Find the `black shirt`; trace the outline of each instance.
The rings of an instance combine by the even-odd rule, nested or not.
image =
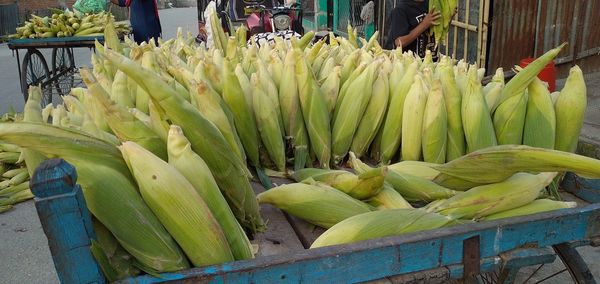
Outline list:
[[[428,0],[422,2],[418,2],[413,0],[401,0],[391,12],[389,16],[389,30],[384,47],[387,49],[394,49],[395,45],[394,41],[399,37],[407,35],[415,28],[419,25],[427,14],[429,5]],[[434,60],[437,59],[437,51],[435,48],[435,37],[427,31],[420,35],[409,45],[403,48],[404,52],[410,50],[417,54],[421,57],[425,57],[425,52],[428,48],[432,53]]]

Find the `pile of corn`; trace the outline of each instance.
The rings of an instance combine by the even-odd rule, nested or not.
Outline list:
[[[254,257],[246,234],[264,230],[257,203],[269,203],[312,223],[330,229],[312,245],[317,247],[442,227],[477,220],[502,218],[573,206],[573,204],[543,199],[543,190],[559,172],[571,171],[585,177],[600,178],[600,161],[569,153],[583,123],[579,116],[585,109],[585,89],[579,68],[575,68],[555,103],[535,76],[561,49],[552,50],[527,67],[505,86],[501,75],[483,88],[480,83],[482,70],[445,58],[439,63],[407,53],[383,51],[376,40],[334,38],[312,44],[312,33],[290,43],[277,40],[275,45],[247,46],[244,29],[231,38],[216,29],[214,48],[195,47],[191,35],[138,45],[128,40],[121,44],[109,23],[106,30],[104,46],[97,44],[92,60],[93,68],[80,70],[87,88],[74,88],[61,105],[40,108],[40,88],[32,88],[24,112],[23,122],[0,123],[0,140],[22,147],[27,168],[33,169],[47,157],[61,157],[76,167],[88,207],[96,220],[99,238],[92,251],[111,280],[138,273],[137,268],[150,273],[172,271]],[[258,176],[266,167],[293,177],[298,183],[279,186],[255,197],[249,182],[251,176],[248,165],[257,169]],[[355,173],[330,169],[348,160]],[[358,159],[369,156],[375,168]],[[500,145],[505,141],[534,146]],[[518,102],[522,108],[506,106]],[[547,127],[526,127],[531,123]]]
[[[108,12],[103,12],[96,14],[83,14],[76,12],[52,9],[52,16],[48,17],[40,17],[32,14],[30,19],[24,23],[24,25],[16,28],[16,33],[8,37],[12,39],[39,38],[65,37],[78,36],[99,36],[103,35],[104,29],[108,21],[114,21],[114,16]],[[130,31],[130,27],[122,23],[117,23],[114,27],[119,34],[128,34]]]
[[[22,202],[34,198],[29,188],[29,182],[30,174],[24,163],[22,149],[15,145],[0,141],[0,213],[6,212],[12,209],[14,204]],[[13,121],[21,119],[16,113],[13,112],[4,114],[0,119],[0,122],[5,123],[9,123]]]

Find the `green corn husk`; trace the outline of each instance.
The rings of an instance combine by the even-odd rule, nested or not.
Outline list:
[[[568,208],[573,208],[577,207],[577,202],[566,202],[558,201],[547,199],[538,199],[526,205],[512,209],[489,215],[480,220],[494,220],[498,219],[529,215],[544,212]]]
[[[119,105],[129,108],[135,107],[134,99],[129,90],[127,84],[128,80],[126,74],[118,70],[115,75],[115,79],[114,79],[110,93],[111,99]]]
[[[458,159],[443,165],[434,166],[436,169],[445,174],[476,183],[495,183],[503,181],[518,172],[558,172],[569,171],[585,178],[600,178],[600,161],[598,160],[574,154],[560,151],[526,146],[504,145],[485,149],[468,154]]]
[[[556,117],[553,104],[548,90],[541,80],[536,78],[528,87],[528,91],[529,95],[528,99],[523,136],[523,144],[530,146],[550,149],[554,149],[556,126]]]
[[[105,118],[112,130],[121,141],[132,141],[139,144],[164,160],[167,159],[166,143],[151,129],[137,119],[128,111],[124,107],[111,102],[109,96],[99,85],[91,73],[85,69],[81,69],[80,73],[90,93],[96,101],[96,104],[102,109]]]
[[[498,68],[495,73],[491,81],[483,88],[483,92],[489,111],[490,109],[490,115],[498,102],[502,93],[505,84],[504,77],[504,72],[502,68]]]
[[[457,191],[465,191],[478,186],[486,184],[487,183],[477,183],[469,181],[452,176],[443,173],[439,173],[432,181],[441,186]]]
[[[442,85],[442,91],[446,108],[448,127],[447,141],[446,160],[449,161],[453,160],[465,154],[466,150],[466,144],[464,131],[462,121],[461,110],[462,96],[456,84],[451,66],[450,65],[449,59],[446,58],[447,63],[442,64],[437,67],[436,70]]]
[[[445,162],[446,158],[448,131],[448,118],[440,80],[435,80],[431,91],[427,99],[427,103],[425,109],[425,113],[423,118],[422,139],[423,158],[425,162],[436,163],[440,164]]]
[[[22,147],[38,151],[45,155],[49,155],[62,158],[75,166],[79,177],[77,183],[81,185],[89,211],[112,232],[124,248],[134,256],[143,270],[153,272],[163,272],[183,270],[189,267],[187,261],[177,245],[139,195],[137,188],[118,150],[115,146],[77,131],[59,128],[47,125],[30,123],[2,123],[0,127],[0,140],[6,141],[17,144]]]
[[[260,86],[263,91],[271,101],[273,106],[275,107],[276,113],[277,115],[271,118],[278,122],[282,130],[284,128],[282,114],[278,96],[278,90],[276,85],[266,67],[263,61],[259,59],[255,62],[257,67],[257,71],[255,76],[260,84]]]
[[[233,213],[219,189],[204,160],[191,149],[191,145],[183,133],[182,129],[178,126],[172,125],[169,132],[168,141],[169,164],[173,165],[194,187],[196,191],[208,206],[224,232],[234,257],[237,260],[249,259],[253,257],[249,244],[249,240],[240,226],[237,222]]]
[[[337,117],[341,104],[342,103],[344,98],[351,86],[361,74],[363,74],[366,69],[367,69],[368,65],[367,63],[362,63],[355,68],[352,72],[347,80],[342,84],[341,85],[336,102],[332,118],[332,123]]]
[[[365,72],[360,75],[356,80],[352,82],[345,97],[344,96],[338,110],[336,109],[337,116],[334,119],[332,126],[332,154],[334,164],[338,164],[343,160],[350,148],[354,135],[362,117],[367,107],[372,94],[375,77],[376,68],[380,65],[372,62]]]
[[[324,228],[329,228],[338,223],[352,216],[371,211],[368,205],[351,197],[340,191],[332,188],[301,183],[294,183],[275,187],[256,196],[260,204],[264,203],[271,204],[284,211],[308,222]]]
[[[385,167],[370,170],[358,175],[353,174],[346,171],[333,171],[329,170],[308,168],[297,171],[291,176],[298,182],[304,181],[308,178],[312,178],[316,181],[324,183],[345,193],[356,199],[363,200],[368,199],[378,194],[382,188],[387,170]]]
[[[498,145],[494,129],[494,125],[491,118],[484,98],[482,93],[480,81],[477,78],[477,69],[473,66],[469,68],[468,79],[468,83],[463,97],[461,111],[463,126],[465,134],[467,149],[467,154],[487,147]]]
[[[429,180],[433,180],[438,176],[440,172],[434,169],[435,164],[419,161],[404,161],[393,164],[387,166],[390,171],[396,171],[402,174],[407,174],[424,178]]]
[[[14,207],[11,205],[2,205],[4,206],[0,206],[0,214],[8,211],[12,209]]]
[[[450,218],[434,213],[429,213],[424,210],[418,209],[395,209],[391,210],[385,210],[366,213],[351,217],[337,224],[319,236],[311,246],[311,249],[321,247],[341,244],[352,243],[364,240],[394,236],[414,232],[439,228],[450,224],[452,220]]]
[[[166,143],[168,134],[169,124],[168,119],[164,111],[150,100],[148,106],[149,112],[148,119],[149,117],[149,122],[148,126]],[[141,111],[138,113],[142,113]]]
[[[408,201],[435,201],[433,200],[448,198],[457,194],[457,192],[443,187],[436,184],[431,181],[424,178],[389,170],[385,177],[385,182],[391,186]],[[350,161],[353,169],[359,174],[365,173],[371,169],[370,167],[355,157],[354,153],[350,153]]]
[[[109,281],[116,281],[131,276],[139,275],[140,271],[134,266],[134,260],[131,255],[120,246],[117,240],[104,225],[94,218],[92,218],[92,223],[96,236],[96,240],[92,240],[92,245],[90,249],[93,255],[96,259],[102,271]]]
[[[327,104],[314,77],[301,53],[296,52],[297,56],[296,61],[296,77],[298,84],[298,90],[302,112],[308,135],[310,141],[311,149],[315,154],[322,168],[329,168],[331,156],[331,133],[329,113],[327,108]]]
[[[0,198],[10,197],[12,195],[18,192],[30,189],[29,181],[26,181],[19,184],[11,185],[7,187],[0,190]]]
[[[379,131],[385,116],[389,99],[389,90],[388,73],[380,71],[378,76],[374,83],[370,100],[364,114],[361,119],[353,139],[350,151],[354,152],[360,159],[367,151],[369,146]]]
[[[341,67],[337,66],[330,72],[329,72],[320,87],[323,94],[327,103],[330,115],[334,114],[335,107],[337,103],[338,97],[340,90],[340,81]]]
[[[559,54],[566,43],[564,43],[556,48],[550,50],[543,55],[538,58],[522,70],[515,75],[506,85],[502,91],[500,98],[492,109],[494,110],[502,103],[511,97],[516,96],[522,93],[529,85],[534,79],[543,69],[549,63]]]
[[[499,105],[494,113],[493,120],[494,127],[498,144],[503,145],[509,144],[514,145],[521,145],[527,108],[528,94],[526,90],[520,95],[513,96]]]
[[[556,122],[556,128],[555,149],[575,153],[579,139],[579,135],[583,125],[587,104],[587,92],[581,69],[577,66],[571,67],[571,69],[565,85],[557,99],[555,104]]]
[[[368,200],[367,201],[368,204],[374,207],[378,210],[397,209],[402,209],[413,208],[401,195],[388,184],[384,184],[384,185],[379,193]]]
[[[251,80],[253,87],[253,101],[254,113],[261,139],[271,159],[275,164],[278,171],[285,172],[285,165],[286,161],[285,154],[285,147],[283,139],[284,135],[284,131],[275,118],[279,114],[276,110],[277,106],[273,105],[271,100],[261,87],[260,87],[257,79],[254,75]]]
[[[279,91],[279,98],[281,109],[283,116],[283,121],[286,138],[294,148],[294,170],[302,169],[306,164],[308,153],[308,136],[300,104],[298,84],[296,80],[296,52],[293,50],[288,52],[285,58],[283,69],[283,73]]]
[[[246,102],[245,95],[229,61],[225,60],[223,68],[224,75],[223,98],[224,102],[228,105],[232,112],[237,132],[241,141],[246,154],[249,159],[254,166],[260,166],[258,153],[259,135],[257,129],[253,111]]]
[[[552,102],[555,107],[555,104],[560,94],[560,92],[558,91],[556,92],[554,92],[550,94],[552,101]]]
[[[40,87],[33,86],[29,88],[29,96],[27,101],[24,107],[24,116],[23,121],[26,122],[39,123],[43,123],[42,116],[41,103],[42,91]],[[29,172],[29,176],[33,176],[33,173],[40,163],[46,159],[46,157],[40,153],[33,150],[27,149],[23,149],[22,152],[28,172]]]
[[[258,205],[247,177],[248,173],[244,162],[239,159],[217,128],[189,103],[177,95],[168,85],[160,80],[156,74],[137,65],[133,62],[108,50],[105,54],[111,62],[130,77],[134,78],[141,87],[149,90],[152,98],[165,112],[172,122],[180,126],[192,144],[192,149],[196,152],[206,161],[238,220],[243,227],[255,232],[263,229],[264,225],[258,210]]]
[[[21,153],[11,152],[0,152],[0,163],[13,164],[17,163],[19,160],[20,155],[21,157]]]
[[[402,134],[403,114],[405,103],[405,99],[414,81],[415,75],[417,74],[418,62],[415,61],[409,65],[402,79],[395,90],[391,90],[391,94],[388,111],[383,126],[383,130],[380,149],[381,151],[381,156],[380,161],[384,164],[388,164],[396,154],[402,140]]]
[[[461,193],[429,208],[428,211],[435,212],[448,216],[454,219],[464,219],[481,218],[496,213],[520,207],[529,203],[538,198],[542,190],[551,182],[557,173],[543,173],[535,175],[524,173],[518,173],[502,182],[480,186],[471,189],[463,193]]]
[[[123,154],[124,159],[138,184],[142,198],[181,247],[187,256],[195,266],[218,264],[235,260],[233,256],[221,227],[202,198],[191,183],[179,172],[174,167],[133,142],[125,142],[119,148]]]
[[[424,114],[428,97],[426,88],[425,88],[423,79],[420,75],[416,75],[414,82],[406,97],[405,101],[402,121],[401,154],[403,160],[412,160],[417,161],[421,160],[422,154],[422,145],[423,123]]]
[[[4,199],[0,199],[0,206],[5,206],[17,204],[28,200],[34,198],[34,196],[31,192],[30,190],[22,190],[24,191],[19,191],[13,194],[9,197]]]
[[[29,180],[29,174],[27,170],[21,172],[10,178],[10,183],[9,181],[10,186],[13,186],[21,184],[28,180]]]

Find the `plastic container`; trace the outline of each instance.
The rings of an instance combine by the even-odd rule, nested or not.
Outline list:
[[[550,92],[555,92],[556,88],[556,70],[555,66],[554,61],[552,61],[539,73],[538,78],[543,81],[548,83]],[[519,66],[523,68],[524,68],[536,59],[532,58],[526,58],[521,60]]]

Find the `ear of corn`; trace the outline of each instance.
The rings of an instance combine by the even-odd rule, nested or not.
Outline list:
[[[458,194],[428,209],[450,217],[454,219],[464,219],[479,218],[496,213],[520,207],[529,203],[538,198],[540,193],[553,179],[557,173],[543,173],[535,175],[524,173],[518,173],[502,182],[480,186],[471,189],[463,193]]]
[[[423,120],[422,137],[422,142],[423,158],[425,162],[438,163],[444,163],[446,159],[448,123],[447,113],[442,90],[441,83],[439,80],[435,80],[431,91],[427,99]]]
[[[394,171],[388,171],[385,177],[385,182],[391,186],[407,200],[410,201],[431,201],[450,197],[455,195],[457,192],[443,187],[436,184],[431,181],[421,177]],[[357,173],[362,174],[372,169],[369,166],[356,158],[354,154],[350,152],[350,160],[352,167]]]
[[[39,123],[43,123],[42,117],[41,102],[42,91],[40,87],[33,86],[28,89],[29,94],[28,99],[24,107],[24,115],[23,122]],[[25,163],[30,176],[33,176],[33,173],[40,163],[46,159],[44,155],[34,150],[28,149],[23,149],[22,153],[24,157]]]
[[[279,102],[279,98],[278,89],[275,83],[269,73],[263,61],[259,59],[256,61],[257,69],[256,76],[261,88],[263,91],[271,101],[272,106],[273,105],[277,115],[271,118],[278,122],[282,130],[284,128],[283,124],[281,108]]]
[[[511,97],[520,95],[528,86],[533,80],[543,69],[549,63],[559,54],[566,43],[564,43],[556,48],[550,50],[535,60],[522,70],[516,74],[516,76],[509,81],[506,85],[502,91],[502,94],[492,109],[494,110],[502,103]]]
[[[117,240],[105,226],[96,219],[92,218],[92,223],[96,237],[96,240],[92,240],[92,245],[90,249],[97,261],[104,274],[109,281],[116,281],[129,276],[135,276],[141,272],[134,266],[134,260],[130,254],[126,252],[122,246],[120,246]]]
[[[587,92],[581,69],[577,65],[571,69],[564,87],[557,99],[555,104],[556,120],[556,128],[555,149],[570,152],[575,152],[579,138],[580,131],[583,125],[587,103]]]
[[[279,171],[285,172],[285,165],[286,161],[285,156],[285,147],[283,139],[284,131],[280,126],[276,118],[278,114],[276,110],[277,106],[273,105],[271,100],[260,87],[257,79],[254,75],[252,78],[253,90],[253,99],[254,113],[259,133],[267,152]]]
[[[301,53],[297,53],[296,77],[298,84],[298,89],[301,108],[307,131],[311,143],[311,147],[320,163],[320,166],[328,169],[331,157],[331,141],[330,120],[326,102],[314,77],[307,65],[306,61],[301,57]]]
[[[394,209],[392,210],[385,210],[366,213],[351,217],[337,224],[319,236],[311,246],[313,248],[356,242],[364,240],[387,237],[419,231],[440,228],[450,223],[451,219],[441,215],[433,213],[429,213],[420,209]]]
[[[288,213],[318,226],[329,228],[338,223],[352,216],[364,213],[371,211],[368,205],[351,197],[340,191],[332,188],[301,183],[278,186],[260,194],[256,197],[261,204],[265,203],[270,204]]]
[[[129,76],[135,79],[138,84],[149,91],[153,99],[166,113],[173,123],[181,126],[185,134],[191,141],[193,150],[198,153],[206,161],[238,220],[243,226],[254,232],[262,229],[264,225],[258,211],[258,206],[248,180],[245,164],[234,152],[217,128],[189,103],[179,96],[167,85],[163,82],[152,72],[139,67],[131,61],[119,55],[113,53],[109,50],[106,54],[108,59]]]
[[[415,76],[417,73],[418,63],[415,61],[408,67],[402,79],[395,90],[391,90],[391,94],[388,113],[387,114],[383,126],[383,130],[381,144],[381,162],[387,165],[396,154],[402,138],[402,133],[403,115],[405,103],[405,99],[415,80]]]
[[[334,171],[318,169],[303,169],[295,172],[293,176],[295,180],[299,182],[311,178],[317,181],[322,182],[347,194],[357,199],[362,200],[370,198],[378,194],[384,184],[384,180],[387,170],[384,168],[377,168],[365,172],[359,175],[355,175],[346,171]]]
[[[528,98],[523,137],[523,144],[528,146],[545,148],[550,149],[554,149],[556,126],[556,118],[553,104],[548,90],[541,80],[535,78],[528,88],[529,97]]]
[[[491,118],[481,90],[481,86],[480,82],[477,78],[476,68],[473,66],[469,69],[467,86],[462,101],[462,109],[461,113],[464,131],[467,144],[467,151],[468,153],[488,147],[497,145],[496,136],[494,130],[494,126]]]
[[[449,175],[443,173],[439,173],[432,181],[441,186],[457,191],[465,191],[475,187],[486,183],[478,183],[466,180]]]
[[[485,149],[468,154],[460,158],[442,165],[435,166],[436,169],[443,173],[472,182],[481,183],[493,183],[500,182],[518,172],[556,172],[569,171],[586,178],[600,178],[600,161],[598,160],[574,154],[560,151],[526,146],[503,145]]]
[[[501,95],[505,83],[504,80],[504,73],[502,68],[498,68],[495,73],[490,83],[487,84],[483,89],[483,93],[490,113],[492,113],[494,106],[496,106]]]
[[[128,88],[127,83],[127,75],[121,71],[117,71],[110,92],[111,99],[118,104],[122,106],[128,107],[130,108],[135,107],[135,102]]]
[[[569,208],[575,208],[578,204],[575,202],[566,202],[558,201],[547,199],[538,199],[526,205],[512,209],[489,215],[481,219],[484,220],[493,220],[521,216],[562,209]]]
[[[402,123],[402,143],[401,152],[403,160],[421,160],[422,152],[422,145],[423,123],[424,114],[428,97],[427,92],[424,86],[423,78],[419,75],[416,75],[414,82],[406,97],[403,114]],[[437,91],[440,91],[438,87]]]
[[[447,116],[447,126],[448,130],[447,137],[446,161],[450,161],[464,155],[466,151],[465,136],[463,128],[461,110],[462,96],[456,84],[451,66],[450,66],[448,62],[437,67],[436,71],[441,82]]]
[[[384,184],[380,192],[374,196],[370,198],[367,202],[369,205],[373,206],[379,210],[394,209],[401,209],[412,208],[412,206],[395,190],[388,184]]]
[[[377,78],[374,83],[372,89],[372,94],[369,102],[364,114],[361,119],[353,139],[350,150],[356,154],[360,159],[367,151],[369,146],[379,131],[381,127],[384,117],[387,111],[387,106],[389,99],[389,91],[388,72],[380,71]]]
[[[375,77],[376,68],[380,65],[373,63],[367,69],[364,73],[355,80],[349,88],[347,95],[343,98],[339,108],[335,111],[339,114],[334,118],[332,132],[332,151],[333,161],[336,165],[341,162],[350,148],[354,135],[362,117],[367,107],[372,94],[373,84]]]
[[[129,168],[140,187],[140,194],[146,203],[177,242],[194,265],[200,266],[233,261],[233,256],[221,228],[205,202],[186,178],[172,166],[133,142],[124,142],[120,149]]]
[[[149,116],[148,114],[149,122],[149,126],[166,144],[168,134],[169,124],[168,119],[166,115],[162,109],[153,102],[149,100]]]
[[[246,98],[238,79],[235,74],[230,63],[226,60],[223,67],[224,75],[223,101],[229,106],[233,115],[237,132],[241,141],[246,154],[254,166],[259,166],[258,147],[259,138],[253,111],[246,102]]]
[[[340,90],[336,102],[332,118],[332,124],[336,119],[340,108],[344,98],[348,92],[348,90],[350,87],[357,79],[367,69],[368,65],[367,63],[361,63],[353,70],[348,79],[344,82],[340,84]]]
[[[330,115],[334,114],[335,107],[337,103],[338,96],[340,89],[340,72],[341,70],[339,66],[332,69],[324,80],[320,88],[322,92],[325,97],[328,107]]]
[[[402,174],[407,174],[424,178],[430,180],[434,179],[441,173],[432,167],[436,165],[432,163],[423,162],[419,161],[403,161],[393,164],[387,166],[390,171],[396,171]]]
[[[210,173],[210,170],[202,158],[191,149],[191,145],[184,135],[181,128],[174,125],[170,127],[168,144],[169,164],[173,165],[194,187],[196,191],[204,201],[221,227],[226,237],[234,257],[237,260],[249,259],[253,257],[249,244],[249,240],[240,226],[237,222],[233,213],[220,191],[216,182]]]
[[[115,236],[124,248],[136,258],[143,270],[152,272],[161,272],[182,270],[189,267],[187,261],[177,245],[142,199],[129,172],[116,147],[77,131],[58,128],[53,126],[29,123],[6,123],[0,125],[0,139],[27,148],[41,152],[42,154],[61,157],[76,167],[78,175],[78,182],[82,187],[87,205],[91,213],[103,223]]]
[[[522,94],[513,96],[499,105],[494,113],[493,119],[494,127],[498,144],[502,145],[506,144],[521,145],[522,143],[523,132],[527,108],[528,94],[526,90]]]

